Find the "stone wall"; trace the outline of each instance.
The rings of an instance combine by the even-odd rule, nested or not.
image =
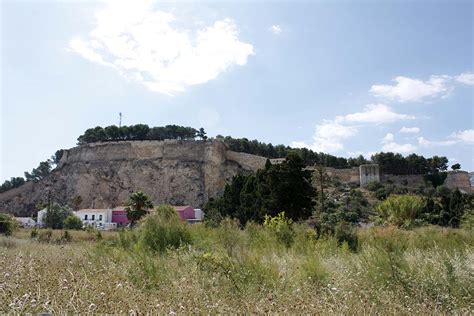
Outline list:
[[[365,165],[359,165],[360,185],[361,187],[365,187],[368,183],[373,182],[380,182],[380,179],[379,168],[378,164],[369,164]]]
[[[201,207],[211,198],[221,194],[227,182],[237,173],[251,173],[266,163],[263,157],[231,154],[228,160],[225,145],[219,141],[173,141],[130,141],[92,144],[76,147],[65,151],[63,156],[57,167],[49,176],[37,183],[29,182],[20,187],[0,194],[0,211],[5,211],[18,215],[31,215],[37,203],[46,200],[49,190],[53,201],[64,204],[69,203],[74,196],[81,196],[82,200],[81,208],[105,208],[120,205],[126,200],[131,192],[141,190],[151,197],[152,201],[156,204],[168,203],[178,205],[190,205],[194,207]]]
[[[459,170],[454,170],[456,171],[449,171],[446,179],[444,185],[451,189],[459,188],[461,190],[467,193],[474,193],[474,189],[471,185],[469,174],[468,172]]]
[[[329,168],[326,168],[326,172],[330,177],[338,180],[344,183],[359,183],[360,179],[359,176],[359,172],[358,168],[343,169],[339,169],[331,168],[327,167]]]

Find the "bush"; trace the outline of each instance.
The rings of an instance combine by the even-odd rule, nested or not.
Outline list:
[[[65,219],[72,214],[72,209],[71,209],[67,206],[62,205],[55,203],[49,207],[49,208],[45,215],[43,220],[47,228],[58,229],[62,229],[64,224]]]
[[[471,210],[465,213],[462,218],[461,223],[461,227],[467,229],[474,230],[474,210],[471,209]]]
[[[342,222],[341,222],[336,226],[335,233],[335,238],[337,239],[338,245],[342,245],[346,243],[350,250],[355,251],[357,250],[358,244],[358,238],[356,230],[354,226],[348,223]]]
[[[376,208],[380,216],[385,223],[392,224],[397,226],[406,228],[414,225],[419,216],[420,216],[424,206],[424,203],[421,197],[414,195],[392,195],[382,202]]]
[[[285,213],[281,211],[277,216],[273,217],[266,215],[264,221],[264,226],[270,229],[276,236],[278,241],[285,245],[288,249],[292,245],[295,235],[293,227],[293,221],[285,217]]]
[[[51,242],[52,234],[52,230],[50,229],[46,229],[48,230],[40,231],[40,233],[38,235],[38,241],[43,243],[47,243]]]
[[[64,221],[64,228],[66,229],[77,230],[81,230],[83,226],[83,224],[80,218],[74,215],[69,215]]]
[[[0,234],[4,234],[5,236],[9,236],[13,234],[13,233],[16,228],[16,223],[14,219],[9,215],[0,213]]]
[[[59,244],[68,242],[72,241],[72,235],[66,230],[64,231],[63,231],[61,235],[56,241]]]
[[[372,181],[366,185],[366,189],[370,191],[374,192],[384,187],[380,182]]]
[[[38,236],[38,231],[35,227],[31,232],[30,234],[30,238],[32,239],[36,239]]]
[[[182,245],[191,243],[191,236],[187,226],[180,218],[172,206],[166,205],[162,205],[156,209],[155,213],[150,215],[145,218],[139,230],[139,242],[142,247],[148,251],[162,253],[169,248],[177,248]]]

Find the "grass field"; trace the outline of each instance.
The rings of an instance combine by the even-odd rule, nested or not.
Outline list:
[[[259,225],[249,225],[244,231],[229,223],[217,228],[207,228],[202,225],[192,225],[186,228],[190,233],[192,244],[162,253],[149,252],[135,246],[123,247],[128,235],[103,232],[99,241],[94,233],[72,232],[71,242],[56,243],[62,232],[55,232],[50,242],[40,242],[30,239],[30,230],[18,230],[12,238],[0,237],[0,313],[68,312],[73,313],[142,313],[147,312],[170,313],[291,313],[356,314],[473,313],[474,306],[474,233],[470,231],[427,227],[409,231],[392,228],[376,228],[358,231],[358,251],[350,251],[346,245],[338,246],[334,239],[319,239],[303,225],[296,225],[294,241],[290,247],[280,242],[273,232]]]

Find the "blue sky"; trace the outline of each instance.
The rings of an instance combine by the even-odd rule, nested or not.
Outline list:
[[[89,1],[7,1],[1,1],[1,180],[22,175],[59,149],[73,147],[78,136],[89,127],[118,124],[118,112],[124,113],[124,124],[144,123],[153,126],[176,124],[205,128],[211,137],[218,134],[250,138],[272,143],[306,147],[340,156],[365,155],[381,151],[447,156],[451,163],[459,162],[465,170],[474,170],[473,150],[474,140],[473,1],[275,1],[271,2],[233,1],[180,2],[134,1],[93,2]]]

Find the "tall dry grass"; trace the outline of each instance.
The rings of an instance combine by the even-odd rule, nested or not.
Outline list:
[[[148,250],[144,247],[122,247],[117,237],[96,241],[74,239],[69,244],[37,243],[24,236],[0,239],[0,312],[28,313],[53,312],[87,313],[149,313],[291,313],[356,314],[471,313],[474,309],[474,233],[470,231],[429,227],[408,231],[392,228],[375,228],[358,232],[359,241],[357,251],[351,251],[347,245],[338,246],[337,239],[316,239],[315,235],[303,225],[294,225],[294,240],[290,247],[279,239],[273,230],[251,223],[243,231],[231,222],[225,222],[223,226],[216,228],[207,228],[202,225],[192,225],[185,228],[191,237],[189,241],[176,249],[168,249],[162,253]]]

